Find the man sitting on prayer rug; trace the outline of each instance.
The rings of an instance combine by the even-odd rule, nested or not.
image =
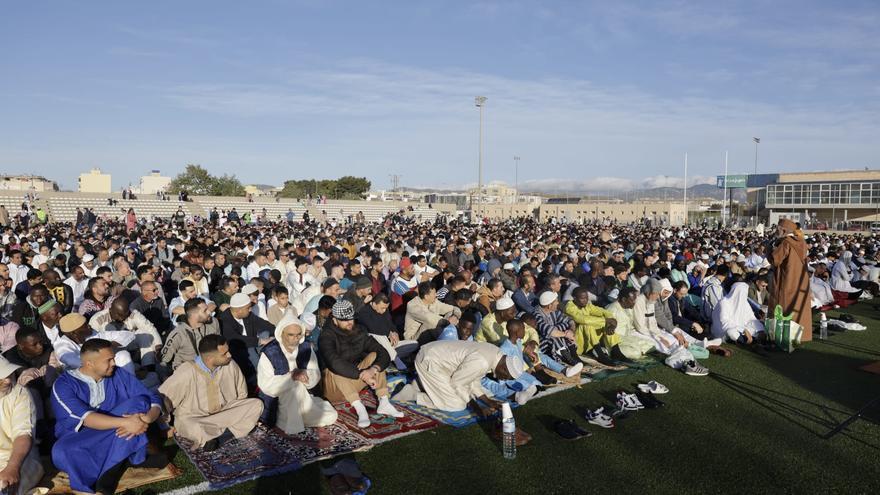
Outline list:
[[[160,386],[159,391],[166,400],[166,407],[174,416],[174,426],[181,436],[193,442],[194,446],[209,451],[215,450],[233,438],[241,438],[253,430],[263,409],[261,400],[247,397],[247,387],[244,377],[237,364],[233,362],[226,339],[220,335],[209,333],[198,342],[199,355],[194,361],[182,363],[167,381]]]
[[[318,427],[330,425],[337,420],[337,412],[329,402],[311,395],[308,391],[317,385],[321,376],[316,353],[305,339],[305,325],[295,317],[288,314],[275,327],[275,339],[262,348],[257,368],[258,384],[264,407],[261,422],[268,426],[277,426],[288,434],[296,434],[304,431],[306,427]]]
[[[68,474],[71,488],[78,491],[112,494],[126,468],[130,465],[142,467],[163,467],[168,461],[160,456],[147,460],[147,428],[160,417],[161,401],[157,394],[144,387],[136,377],[124,369],[116,369],[112,342],[95,337],[82,343],[80,354],[81,366],[67,371],[58,378],[53,386],[52,405],[57,420],[55,430],[57,440],[52,450],[52,461],[55,466]]]

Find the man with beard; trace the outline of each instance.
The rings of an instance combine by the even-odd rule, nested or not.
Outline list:
[[[56,418],[56,442],[52,450],[52,461],[56,467],[68,473],[71,489],[87,492],[114,493],[122,474],[129,465],[144,467],[162,467],[168,460],[156,459],[147,462],[147,428],[160,417],[161,401],[158,395],[146,388],[129,372],[116,368],[112,342],[97,337],[83,343],[80,352],[81,367],[67,370],[56,382],[53,388],[52,403]]]

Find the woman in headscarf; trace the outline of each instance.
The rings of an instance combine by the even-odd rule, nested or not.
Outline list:
[[[751,344],[754,338],[765,331],[763,323],[757,319],[748,301],[748,283],[738,282],[733,284],[730,292],[720,300],[713,310],[711,331],[714,337],[744,344]]]
[[[263,414],[259,420],[268,426],[277,426],[287,434],[301,433],[307,427],[318,427],[330,425],[336,421],[337,413],[333,406],[325,400],[310,395],[309,390],[317,385],[321,375],[318,365],[317,354],[305,340],[306,333],[305,326],[300,320],[291,315],[286,315],[275,328],[275,338],[263,347],[259,359],[257,368],[259,395],[264,404]]]
[[[803,237],[798,237],[799,230],[793,221],[786,219],[780,219],[777,229],[777,239],[774,243],[770,258],[771,264],[774,268],[772,289],[769,300],[768,309],[772,312],[777,305],[781,306],[784,315],[789,315],[803,328],[802,341],[812,341],[812,327],[810,278],[807,268],[807,249]]]
[[[831,280],[832,293],[836,304],[842,307],[846,307],[858,301],[862,294],[862,289],[857,288],[852,285],[854,274],[852,268],[852,253],[848,250],[843,252],[837,262],[835,262],[832,269]]]

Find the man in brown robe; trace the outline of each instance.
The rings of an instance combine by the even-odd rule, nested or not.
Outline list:
[[[812,335],[811,292],[806,260],[807,252],[806,244],[795,223],[787,219],[780,219],[777,227],[778,237],[770,256],[771,263],[774,268],[773,281],[773,287],[769,299],[768,311],[772,314],[776,305],[781,305],[784,316],[792,315],[792,321],[796,322],[803,328],[802,341],[811,341]]]
[[[169,379],[160,386],[159,391],[164,397],[169,411],[173,411],[175,427],[180,435],[208,451],[215,450],[230,440],[246,436],[255,427],[264,407],[259,399],[247,398],[247,387],[243,374],[232,360],[226,339],[220,335],[210,334],[203,337],[198,345],[199,356],[195,361],[182,363]]]

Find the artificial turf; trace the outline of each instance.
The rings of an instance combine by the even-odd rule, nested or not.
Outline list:
[[[519,449],[516,460],[507,461],[483,424],[461,429],[443,427],[383,444],[354,456],[374,483],[370,494],[538,493],[876,493],[880,487],[880,427],[871,421],[859,420],[833,439],[822,439],[828,430],[880,393],[880,376],[856,369],[860,366],[880,359],[880,312],[870,300],[847,309],[869,327],[865,332],[833,332],[828,341],[812,341],[790,354],[775,352],[764,356],[736,348],[732,358],[713,357],[703,362],[712,371],[708,377],[689,377],[665,367],[654,367],[640,374],[617,377],[536,400],[515,410],[517,425],[534,436],[531,443]],[[608,431],[588,424],[577,412],[583,406],[595,407],[612,404],[614,394],[621,389],[634,390],[636,382],[656,379],[670,388],[665,408],[631,413]],[[252,481],[217,492],[234,494],[329,493],[316,463],[291,474]],[[185,473],[177,479],[145,487],[134,493],[159,493],[204,481],[181,452],[174,459]],[[565,442],[552,431],[552,424],[559,418],[571,418],[594,435],[588,438]],[[869,420],[880,421],[880,403],[866,414]]]

